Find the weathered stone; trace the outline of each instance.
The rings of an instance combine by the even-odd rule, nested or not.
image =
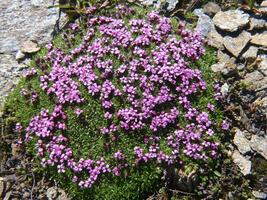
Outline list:
[[[58,194],[57,188],[55,187],[51,187],[47,189],[46,195],[49,200],[55,200],[57,198]]]
[[[232,72],[236,69],[236,65],[234,63],[230,63],[218,62],[220,63],[213,64],[211,67],[212,71],[216,73],[219,73],[217,72],[224,74],[222,75],[227,75]]]
[[[267,88],[267,77],[264,77],[264,76],[261,72],[257,71],[253,71],[253,72],[246,74],[245,77],[244,81],[249,84],[250,89],[252,89],[256,91],[259,91],[264,89]]]
[[[251,38],[251,34],[245,31],[244,31],[236,37],[234,37],[228,36],[224,37],[224,41],[223,43],[226,49],[236,57],[238,57],[241,52],[245,47],[250,40]]]
[[[262,199],[266,199],[267,198],[267,194],[263,192],[257,191],[252,191],[252,195],[253,194],[255,198]]]
[[[17,81],[19,76],[23,71],[20,69],[26,68],[24,64],[16,62],[15,57],[16,53],[19,51],[21,46],[24,41],[30,40],[34,40],[38,42],[38,44],[42,45],[46,43],[52,39],[52,33],[55,25],[58,19],[58,8],[47,8],[51,6],[53,1],[49,0],[4,0],[0,2],[0,27],[1,25],[0,34],[0,104],[2,104],[4,98],[10,91],[12,87],[8,87],[12,84],[14,85]],[[62,13],[60,22],[60,26],[62,25],[66,15]],[[17,59],[22,59],[21,55],[17,55]]]
[[[225,83],[221,86],[221,90],[220,90],[222,94],[222,96],[226,96],[229,91],[229,85],[226,83]]]
[[[257,135],[253,135],[250,141],[250,145],[252,149],[261,155],[266,159],[267,159],[267,138],[265,137],[261,137]]]
[[[249,41],[253,44],[261,46],[267,47],[267,32],[264,32],[264,33],[253,35],[251,41]]]
[[[223,37],[214,29],[212,29],[208,34],[208,45],[209,45],[218,49],[222,50],[224,49],[223,42]]]
[[[233,162],[240,168],[241,172],[243,175],[247,175],[251,173],[251,161],[247,160],[244,156],[240,154],[238,150],[235,150],[232,155]]]
[[[24,53],[34,53],[40,50],[40,46],[39,48],[38,46],[35,42],[31,41],[27,41],[22,43],[21,52]]]
[[[234,143],[237,147],[240,153],[244,155],[245,154],[250,152],[251,150],[249,143],[249,142],[246,138],[244,134],[241,130],[237,128],[236,131],[233,141]]]
[[[166,5],[167,3],[167,8],[165,8],[169,11],[173,11],[178,3],[180,1],[176,0],[166,0],[165,3]]]
[[[267,13],[267,0],[264,0],[260,5],[259,11],[260,11],[265,14]]]
[[[250,46],[248,50],[244,53],[243,52],[242,57],[246,59],[247,60],[252,61],[256,59],[257,58],[258,48],[254,46]]]
[[[201,33],[202,33],[203,36],[207,36],[209,32],[213,29],[215,29],[214,25],[211,19],[208,15],[204,14],[203,10],[201,9],[195,9],[194,12],[194,14],[198,16],[198,20],[197,25],[195,29]]]
[[[20,51],[19,50],[16,54],[15,58],[17,61],[22,60],[25,56],[25,54]]]
[[[208,3],[204,5],[203,9],[204,13],[208,14],[210,16],[214,16],[216,13],[221,11],[221,9],[219,5],[213,2],[208,2]]]
[[[251,18],[250,19],[250,24],[249,22],[250,26],[250,30],[257,29],[262,29],[267,27],[267,21],[263,19]]]
[[[224,12],[221,11],[216,14],[213,19],[213,21],[216,27],[220,28],[220,29],[225,31],[234,32],[240,29],[249,23],[249,15],[244,13],[243,11],[237,10],[229,10]]]
[[[264,60],[263,58],[258,66],[258,70],[266,76],[267,76],[267,58],[264,58]]]

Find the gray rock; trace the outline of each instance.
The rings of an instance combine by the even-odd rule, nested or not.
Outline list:
[[[226,96],[228,94],[229,90],[229,85],[226,83],[224,83],[221,87],[220,93],[221,92],[223,96]]]
[[[8,94],[13,87],[16,82],[21,74],[22,70],[21,69],[25,68],[25,65],[16,61],[15,58],[22,59],[22,55],[16,54],[20,49],[20,47],[24,41],[33,40],[37,41],[41,45],[45,44],[53,38],[51,34],[54,28],[54,26],[58,18],[58,8],[47,8],[52,5],[52,0],[5,0],[0,2],[0,27],[1,25],[0,34],[0,104],[2,104],[3,100]],[[63,14],[60,22],[65,19],[65,15]]]
[[[258,48],[254,46],[250,46],[248,50],[244,53],[242,54],[242,58],[246,59],[247,60],[252,61],[256,59],[257,57],[258,52]]]
[[[249,140],[247,140],[244,134],[241,130],[237,128],[236,131],[233,141],[234,143],[237,147],[240,153],[244,155],[247,153],[249,153],[251,150],[249,143]]]
[[[242,174],[246,176],[247,175],[251,173],[251,161],[247,160],[244,156],[240,154],[238,150],[235,150],[232,155],[233,162],[240,168]]]
[[[26,55],[19,50],[16,54],[15,58],[17,61],[22,60],[25,56]]]
[[[262,137],[255,135],[253,135],[250,141],[250,145],[252,149],[261,155],[266,159],[267,159],[267,139],[266,137]]]
[[[253,72],[246,74],[244,78],[244,81],[249,84],[250,89],[253,89],[257,91],[264,89],[266,86],[267,88],[267,77],[264,77],[264,76],[261,72],[257,71],[253,71]]]
[[[264,0],[260,5],[259,11],[260,11],[265,14],[267,13],[267,0]]]
[[[221,9],[219,5],[213,2],[208,2],[208,3],[204,5],[203,9],[204,13],[208,14],[210,16],[214,16],[216,13],[221,11]]]
[[[173,11],[178,3],[180,1],[176,0],[166,0],[166,3],[164,3],[168,5],[167,8],[168,11]]]
[[[195,29],[201,33],[202,33],[203,36],[207,36],[209,32],[213,29],[215,29],[214,25],[211,19],[208,15],[204,14],[203,10],[201,9],[196,9],[195,11],[194,9],[194,14],[198,16],[198,20],[197,25]]]
[[[267,198],[267,194],[263,192],[256,191],[252,191],[252,193],[255,198],[262,199],[266,199]]]
[[[257,29],[262,29],[267,27],[267,21],[263,19],[251,18],[250,19],[250,23],[249,21],[250,26],[250,30]]]
[[[244,13],[243,11],[237,10],[229,10],[224,12],[221,11],[216,14],[213,19],[213,21],[216,27],[220,28],[220,29],[225,31],[234,32],[240,29],[249,23],[249,15]]]
[[[21,52],[24,53],[34,53],[40,50],[40,46],[39,48],[38,46],[35,42],[31,41],[27,41],[22,43]]]
[[[49,200],[55,200],[57,198],[58,194],[57,188],[55,187],[51,187],[47,189],[46,195]]]
[[[267,76],[267,58],[263,58],[258,66],[258,70],[266,76]]]
[[[253,44],[261,46],[267,47],[267,32],[264,32],[264,33],[253,35],[251,41],[249,41]]]
[[[179,2],[178,0],[162,0],[164,1],[160,0],[139,0],[139,2],[143,5],[149,6],[153,6],[155,9],[159,9],[163,7],[164,6],[166,6],[166,10],[169,11],[169,12],[174,10],[176,6]]]
[[[222,73],[223,75],[227,75],[234,71],[236,69],[236,65],[234,63],[230,63],[220,62],[215,64],[214,63],[211,67],[211,70],[216,73]]]
[[[224,49],[223,42],[223,37],[214,29],[212,29],[208,34],[208,45],[209,45],[218,49],[222,50]]]
[[[234,37],[228,36],[224,37],[223,43],[226,49],[236,57],[238,57],[241,52],[245,47],[247,44],[251,39],[251,35],[250,33],[246,31],[241,31],[243,32],[236,37]]]

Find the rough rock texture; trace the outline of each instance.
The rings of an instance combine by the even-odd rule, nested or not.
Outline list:
[[[198,16],[198,20],[197,25],[195,29],[200,32],[201,32],[203,36],[207,36],[209,32],[213,29],[214,29],[214,25],[211,19],[208,15],[204,14],[204,13],[202,9],[195,9],[193,13]]]
[[[210,16],[214,16],[217,12],[221,11],[221,9],[219,5],[213,2],[209,2],[203,6],[203,9],[204,13],[205,13]]]
[[[221,11],[219,12],[214,16],[213,21],[216,27],[220,28],[220,29],[225,31],[234,32],[248,24],[249,20],[249,15],[239,10],[230,10],[228,11],[223,12]]]
[[[175,9],[176,5],[180,2],[177,0],[139,0],[140,3],[147,6],[152,6],[156,9],[160,9],[162,7],[166,7],[167,12],[168,11],[171,11]]]
[[[235,150],[232,156],[233,162],[240,168],[241,172],[243,175],[247,175],[251,173],[251,161],[248,160],[243,156],[238,152],[240,151]]]
[[[266,137],[262,137],[255,135],[253,135],[250,141],[250,144],[253,150],[254,150],[261,155],[266,159],[267,159],[267,139]]]
[[[5,0],[0,2],[0,27],[1,25],[0,34],[0,106],[3,101],[4,97],[17,81],[22,69],[25,67],[25,64],[19,63],[15,60],[15,56],[22,46],[24,42],[31,40],[36,41],[40,44],[43,44],[47,42],[51,39],[51,34],[54,28],[55,23],[58,18],[58,8],[47,8],[52,5],[52,0]],[[24,57],[17,56],[18,59],[22,59]]]
[[[260,29],[267,28],[267,21],[264,19],[250,18],[250,23],[249,21],[250,26],[250,30],[256,29]]]
[[[209,45],[218,49],[222,50],[224,49],[223,42],[223,37],[214,29],[212,29],[209,33],[207,37],[208,39],[208,43]]]
[[[241,154],[245,154],[251,151],[250,145],[249,144],[249,140],[247,140],[244,134],[240,129],[236,129],[236,133],[234,137],[234,141],[233,139],[235,145],[236,145],[238,149]]]
[[[249,32],[245,31],[244,31],[236,37],[234,37],[228,36],[224,37],[224,42],[223,42],[226,49],[236,57],[238,57],[241,52],[245,47],[250,40],[251,38],[251,34]]]
[[[257,34],[253,36],[252,35],[251,43],[257,45],[267,47],[267,32],[265,32],[261,34]]]
[[[243,58],[247,60],[252,60],[252,61],[256,59],[257,58],[258,48],[254,46],[250,46],[246,52],[242,55]]]

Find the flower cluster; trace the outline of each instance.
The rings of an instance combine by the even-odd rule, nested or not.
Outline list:
[[[180,155],[184,154],[192,159],[206,159],[210,157],[215,157],[218,144],[211,139],[214,133],[213,124],[209,117],[210,113],[199,111],[189,100],[207,89],[200,70],[189,68],[189,60],[198,60],[204,53],[202,37],[199,33],[186,30],[183,24],[179,25],[180,40],[174,35],[170,19],[153,12],[147,15],[146,19],[131,19],[126,24],[118,13],[116,18],[101,16],[93,16],[94,8],[86,10],[89,16],[87,23],[87,30],[80,45],[76,47],[67,53],[51,44],[47,45],[48,52],[45,58],[51,65],[51,70],[40,76],[40,86],[49,95],[55,97],[56,103],[54,110],[50,115],[49,110],[44,110],[32,119],[26,130],[28,134],[34,134],[38,139],[36,146],[38,150],[38,155],[42,160],[42,166],[56,166],[59,173],[63,173],[68,169],[73,173],[73,182],[77,182],[81,187],[89,188],[104,173],[112,173],[118,177],[122,170],[130,166],[137,165],[141,162],[155,161],[159,163],[171,164],[180,163]],[[67,115],[64,110],[68,106],[76,106],[74,112],[78,118],[84,111],[78,107],[87,101],[80,91],[80,83],[84,86],[91,97],[99,100],[102,106],[104,117],[107,121],[107,127],[99,127],[101,133],[112,142],[116,142],[115,133],[122,132],[126,136],[136,131],[141,132],[147,128],[153,136],[143,135],[146,139],[143,144],[132,149],[135,156],[135,160],[129,160],[122,149],[117,149],[112,158],[116,164],[108,163],[106,157],[101,157],[97,160],[74,157],[73,150],[68,146],[67,131]],[[171,150],[165,153],[160,144],[161,140],[166,140],[167,148]],[[182,118],[189,123],[184,127],[179,123]],[[79,30],[79,26],[72,23],[71,30]],[[130,13],[134,10],[118,7],[119,9]],[[214,105],[208,104],[209,112],[214,111]],[[32,69],[27,75],[29,76],[36,72]],[[88,177],[80,176],[86,173]]]

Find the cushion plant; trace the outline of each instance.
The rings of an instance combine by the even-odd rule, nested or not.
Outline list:
[[[218,156],[219,138],[221,115],[215,105],[220,95],[217,85],[214,89],[209,66],[215,59],[210,51],[205,58],[199,59],[204,55],[203,38],[199,33],[186,30],[184,24],[162,16],[155,12],[148,13],[119,5],[115,12],[100,14],[96,8],[88,8],[84,22],[69,25],[68,36],[61,35],[41,51],[15,90],[8,99],[6,105],[8,111],[17,117],[18,122],[15,128],[25,143],[29,152],[33,153],[40,162],[41,166],[53,172],[55,178],[66,186],[79,194],[83,191],[93,199],[140,199],[143,193],[151,191],[161,186],[160,179],[165,169],[171,167],[192,169],[187,166],[200,166],[204,163],[209,163]]]

